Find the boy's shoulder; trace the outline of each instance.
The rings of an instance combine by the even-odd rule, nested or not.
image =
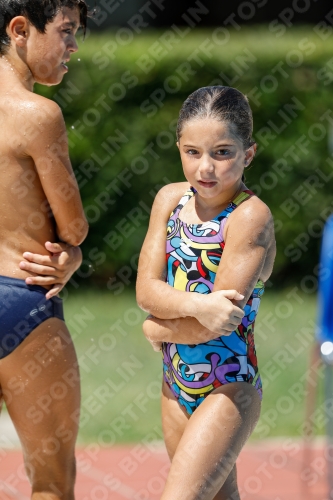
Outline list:
[[[60,152],[67,158],[68,153],[67,144],[67,132],[61,109],[57,103],[40,95],[27,91],[16,93],[14,89],[13,91],[0,98],[0,117],[5,131],[2,138],[0,138],[0,145],[1,155],[6,156],[9,158],[14,157],[22,161],[26,161],[31,162],[31,157],[36,165],[37,160],[43,158],[52,153],[51,144],[59,144],[57,158]]]
[[[63,116],[60,106],[55,102],[45,97],[25,89],[20,88],[19,90],[14,88],[10,91],[4,91],[0,92],[1,110],[4,116],[15,118],[24,118],[28,121],[34,121],[35,115],[40,119],[54,117],[58,118]]]
[[[0,139],[1,156],[16,157],[23,161],[28,157],[34,157],[37,150],[43,151],[53,138],[64,134],[66,130],[61,109],[58,104],[44,97],[29,91],[16,92],[14,88],[12,92],[0,93],[0,117],[3,128],[3,133]]]
[[[61,109],[57,103],[47,98],[32,92],[26,91],[19,100],[18,103],[19,107],[29,120],[29,116],[32,121],[36,122],[35,118],[38,118],[39,123],[45,120],[46,122],[49,120],[62,118],[62,113]]]
[[[47,146],[58,137],[63,137],[66,132],[66,127],[61,109],[57,103],[40,95],[28,91],[21,94],[14,104],[13,101],[5,111],[7,117],[6,121],[10,130],[15,129],[20,140],[20,147],[15,146],[15,153],[24,157],[27,155],[33,157],[38,156],[38,151],[44,151]]]

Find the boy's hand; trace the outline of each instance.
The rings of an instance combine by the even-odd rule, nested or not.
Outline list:
[[[25,281],[27,285],[38,285],[42,286],[53,285],[51,289],[46,293],[46,298],[49,299],[58,294],[63,288],[77,269],[80,267],[82,260],[82,254],[80,248],[71,246],[65,243],[54,243],[46,242],[45,247],[51,255],[45,255],[33,254],[27,251],[23,255],[24,261],[20,262],[20,269],[34,273],[36,276],[27,277]]]

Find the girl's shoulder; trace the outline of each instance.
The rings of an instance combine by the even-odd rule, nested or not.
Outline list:
[[[255,219],[258,221],[262,219],[267,221],[272,219],[272,215],[270,210],[268,206],[259,198],[254,194],[240,204],[237,208],[233,213],[235,219],[241,217],[246,222]]]
[[[175,208],[186,191],[190,188],[190,184],[187,182],[180,182],[178,183],[174,183],[168,184],[161,188],[156,195],[154,202],[154,209],[158,211],[162,211],[165,213],[170,214],[173,209]]]
[[[274,235],[274,223],[272,214],[268,206],[260,199],[255,194],[241,203],[232,213],[228,219],[225,230],[225,236],[233,227],[237,232],[241,226],[244,235],[249,234],[264,233]]]

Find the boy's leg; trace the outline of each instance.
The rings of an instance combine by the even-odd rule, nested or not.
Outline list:
[[[74,500],[75,464],[74,448],[77,435],[80,403],[80,388],[79,373],[76,355],[72,341],[64,322],[52,317],[36,328],[13,353],[0,361],[0,381],[5,402],[22,444],[26,469],[32,485],[32,500]]]
[[[162,393],[162,423],[165,443],[170,460],[172,461],[178,446],[189,422],[189,417],[181,407],[165,382],[163,380]],[[220,490],[213,499],[216,500],[239,500],[239,495],[237,485],[236,465],[234,465]],[[186,474],[186,461],[185,461],[183,473]],[[200,456],[198,458],[200,461]]]

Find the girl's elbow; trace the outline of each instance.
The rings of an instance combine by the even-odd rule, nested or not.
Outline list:
[[[150,312],[148,306],[148,301],[146,296],[147,295],[143,293],[137,285],[136,294],[136,301],[139,308],[147,313]]]
[[[152,333],[150,328],[149,327],[149,321],[147,320],[145,320],[142,326],[142,329],[143,333],[147,340],[153,339],[152,338]]]

